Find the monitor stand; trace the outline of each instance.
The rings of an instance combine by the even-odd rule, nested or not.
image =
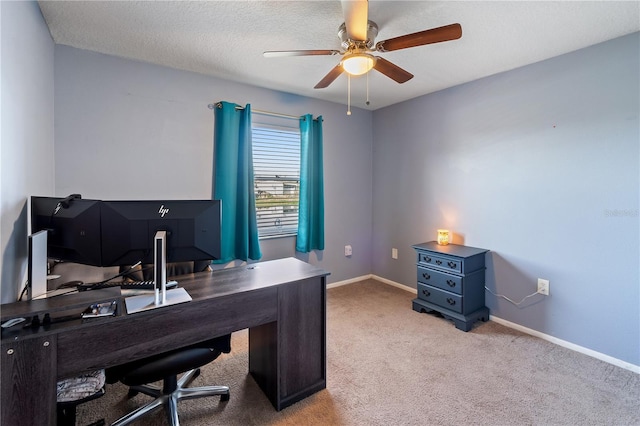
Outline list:
[[[47,247],[48,235],[46,230],[42,230],[28,236],[28,275],[27,296],[28,300],[43,298],[47,297],[47,276],[48,270],[47,261]]]
[[[188,292],[183,288],[166,289],[166,263],[167,231],[157,231],[154,240],[154,277],[155,289],[153,295],[142,295],[132,296],[125,298],[125,303],[129,314],[135,313],[191,301],[192,299]]]

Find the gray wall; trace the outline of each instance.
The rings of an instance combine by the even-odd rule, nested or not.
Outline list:
[[[0,1],[1,26],[1,96],[0,193],[0,211],[1,215],[0,232],[0,263],[1,279],[0,298],[2,303],[15,301],[26,279],[28,222],[27,217],[27,198],[32,194],[52,192],[54,169],[53,155],[54,143],[53,133],[54,119],[53,113],[54,79],[54,45],[36,2],[12,2]]]
[[[55,192],[58,197],[80,192],[86,198],[113,199],[161,199],[210,198],[212,193],[214,113],[206,106],[221,99],[243,105],[251,102],[252,108],[294,115],[311,114],[324,117],[325,205],[326,250],[306,255],[295,252],[294,238],[263,240],[261,244],[265,260],[295,255],[330,271],[329,281],[338,281],[369,274],[371,270],[372,149],[372,112],[356,108],[349,118],[344,106],[186,72],[58,45],[55,51]],[[353,245],[353,257],[345,258],[343,247],[347,244]]]
[[[435,239],[437,228],[448,228],[454,232],[454,242],[488,249],[488,287],[517,301],[536,291],[537,278],[550,279],[550,297],[534,296],[518,307],[487,292],[486,300],[492,315],[640,366],[639,220],[639,67],[640,37],[637,33],[609,42],[376,111],[373,118],[374,261],[372,273],[415,288],[415,255],[410,245]],[[391,260],[391,247],[399,248],[399,260]]]

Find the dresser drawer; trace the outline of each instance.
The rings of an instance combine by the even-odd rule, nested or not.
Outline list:
[[[449,274],[431,269],[424,268],[419,266],[417,269],[417,281],[426,284],[449,291],[459,294],[462,294],[462,285],[463,279],[462,277]]]
[[[417,290],[418,298],[443,307],[451,311],[462,313],[463,308],[462,303],[462,296],[446,291],[420,283],[417,283]]]
[[[449,257],[443,257],[431,254],[433,253],[418,252],[418,263],[458,273],[462,273],[462,261],[458,259]]]

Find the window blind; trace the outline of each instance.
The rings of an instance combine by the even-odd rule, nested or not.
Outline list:
[[[297,234],[298,222],[299,189],[300,177],[300,133],[298,128],[253,123],[252,128],[252,141],[257,224],[260,238],[265,238],[292,235]]]

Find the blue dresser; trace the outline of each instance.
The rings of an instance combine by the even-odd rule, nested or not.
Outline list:
[[[454,322],[456,328],[465,331],[469,331],[476,320],[489,321],[489,310],[485,305],[485,255],[489,250],[452,244],[442,246],[432,241],[412,246],[417,252],[417,298],[413,300],[413,310],[420,312],[438,312],[445,318]]]

